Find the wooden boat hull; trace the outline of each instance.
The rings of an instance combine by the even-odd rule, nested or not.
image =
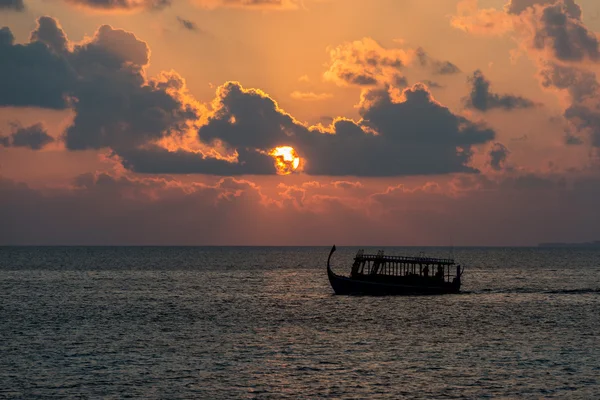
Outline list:
[[[391,283],[379,282],[351,278],[338,275],[333,272],[330,265],[331,256],[335,250],[334,245],[328,258],[327,267],[328,278],[332,288],[337,295],[370,295],[374,296],[397,295],[426,295],[455,294],[460,292],[460,280],[453,283],[445,283],[441,285],[407,285]]]

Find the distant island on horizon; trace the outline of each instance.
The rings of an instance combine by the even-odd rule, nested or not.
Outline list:
[[[600,247],[600,240],[595,240],[597,241],[585,242],[572,243],[560,242],[540,243],[539,242],[538,247]]]

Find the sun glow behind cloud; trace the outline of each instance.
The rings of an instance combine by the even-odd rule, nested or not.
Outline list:
[[[287,146],[281,146],[274,149],[269,153],[275,160],[275,165],[278,175],[288,175],[298,170],[300,163],[300,158],[294,148]]]

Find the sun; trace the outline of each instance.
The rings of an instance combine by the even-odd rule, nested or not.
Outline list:
[[[275,159],[275,167],[278,175],[287,175],[297,170],[300,165],[300,158],[294,148],[287,146],[275,147],[269,154]]]

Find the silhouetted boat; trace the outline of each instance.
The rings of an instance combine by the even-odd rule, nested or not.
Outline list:
[[[335,244],[330,251],[327,263],[327,271],[330,284],[337,295],[425,295],[459,293],[461,284],[461,276],[464,270],[461,266],[456,264],[454,259],[444,259],[424,257],[386,256],[381,250],[375,255],[364,254],[364,250],[359,250],[354,259],[350,277],[340,276],[333,272],[330,264],[331,258],[336,249]],[[456,266],[456,273],[451,275],[450,269]]]

